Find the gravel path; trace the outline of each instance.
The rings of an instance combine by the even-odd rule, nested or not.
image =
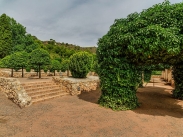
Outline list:
[[[138,99],[139,97],[140,107],[134,110],[124,111],[114,111],[102,107],[97,104],[97,101],[100,96],[100,89],[87,93],[83,93],[77,96],[66,96],[58,98],[35,104],[27,108],[21,109],[16,105],[6,98],[2,92],[0,92],[0,137],[183,137],[183,101],[178,100],[171,98],[171,92],[172,88],[170,86],[166,85],[158,79],[155,79],[155,83],[154,88],[152,83],[147,84],[146,88],[140,88],[137,93]]]

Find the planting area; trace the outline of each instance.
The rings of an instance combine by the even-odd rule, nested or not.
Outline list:
[[[133,110],[123,111],[114,111],[110,109],[107,109],[98,105],[97,102],[101,94],[100,89],[90,92],[84,92],[77,96],[71,96],[69,95],[38,103],[26,108],[21,109],[15,104],[9,100],[0,91],[0,137],[52,137],[69,137],[73,136],[80,137],[80,136],[87,137],[119,137],[123,136],[130,137],[177,137],[183,137],[183,101],[171,98],[172,94],[171,91],[172,87],[165,85],[159,78],[155,78],[154,88],[153,83],[149,83],[143,88],[139,88],[137,92],[138,101],[141,106]]]

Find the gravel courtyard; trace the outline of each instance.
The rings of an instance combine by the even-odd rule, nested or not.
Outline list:
[[[15,104],[8,100],[2,92],[0,92],[0,137],[183,137],[183,101],[174,99],[171,97],[171,93],[172,87],[166,85],[158,79],[156,79],[154,88],[152,83],[147,84],[147,86],[143,88],[139,88],[137,94],[139,99],[140,107],[134,110],[124,111],[115,111],[108,109],[102,107],[97,104],[97,101],[100,96],[100,89],[88,93],[84,92],[77,96],[69,96],[69,95],[62,97],[53,99],[35,104],[27,108],[21,109]]]

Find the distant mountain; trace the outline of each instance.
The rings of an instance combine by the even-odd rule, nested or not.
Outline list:
[[[52,44],[50,45],[64,46],[64,47],[69,49],[72,50],[77,50],[86,51],[92,53],[94,53],[95,55],[97,47],[93,46],[94,47],[81,47],[77,45],[67,43],[61,42],[56,42],[55,40],[51,39],[48,41],[42,41],[42,42],[45,46],[49,44],[49,45]]]

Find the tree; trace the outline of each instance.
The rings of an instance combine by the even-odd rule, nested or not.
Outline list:
[[[51,60],[51,66],[50,71],[51,69],[54,73],[54,77],[55,75],[55,70],[60,70],[60,65],[61,65],[59,61],[57,60]]]
[[[61,71],[63,72],[67,71],[67,76],[69,76],[69,59],[66,59],[62,60],[60,67],[61,65]]]
[[[136,88],[139,80],[135,78],[139,76],[139,68],[144,71],[144,66],[163,64],[173,65],[175,69],[174,74],[180,72],[181,64],[183,64],[183,21],[183,3],[172,4],[168,1],[164,1],[163,3],[157,4],[145,10],[140,13],[133,13],[129,15],[125,18],[115,20],[114,24],[110,28],[107,34],[98,40],[97,57],[99,66],[98,73],[100,77],[100,82],[101,86],[102,94],[99,100],[99,104],[103,106],[111,108],[116,110],[124,110],[133,109],[138,106],[138,101],[136,95]],[[176,98],[183,96],[183,88],[183,84],[177,84],[175,91],[177,91],[172,94],[176,93]],[[180,79],[176,81],[179,83]],[[183,80],[183,76],[181,79]]]
[[[25,46],[26,29],[24,26],[19,23],[17,23],[15,19],[11,18],[8,16],[7,17],[11,28],[12,38],[12,42],[13,44],[11,48],[12,48],[11,53],[17,52],[19,51],[23,51],[23,49],[22,50],[18,49],[20,50],[15,50],[16,48],[16,46],[20,46],[20,44],[23,48]]]
[[[11,70],[11,77],[13,77],[13,69],[16,67],[14,67],[12,62],[13,62],[11,59],[11,55],[9,55],[7,56],[2,59],[0,65],[1,63],[1,68],[10,68]]]
[[[5,15],[7,14],[2,14],[0,17],[0,58],[4,58],[5,56],[9,55],[12,47],[12,36],[10,22],[9,24],[8,17]]]
[[[10,68],[9,62],[10,58],[10,55],[7,56],[0,60],[0,68]]]
[[[49,54],[46,50],[40,49],[39,48],[34,50],[30,53],[30,64],[35,65],[37,65],[39,69],[39,78],[41,78],[41,66],[46,65],[50,65],[51,64],[50,55]]]
[[[85,78],[89,71],[90,71],[92,62],[92,55],[86,52],[79,52],[74,54],[70,57],[69,61],[70,59],[69,64],[69,70],[70,70],[73,77],[76,78]]]
[[[24,67],[26,67],[28,63],[28,53],[27,53],[23,51],[24,52],[17,52],[12,54],[5,57],[1,60],[1,67],[6,68],[10,68],[12,70],[11,77],[13,77],[13,69],[21,68],[22,70],[22,78],[24,73],[23,72]]]
[[[24,77],[24,71],[23,73],[24,68],[28,65],[28,61],[29,57],[28,53],[24,51],[20,52],[17,52],[10,55],[10,60],[9,61],[11,65],[14,69],[17,68],[21,68],[22,70],[22,77]]]

